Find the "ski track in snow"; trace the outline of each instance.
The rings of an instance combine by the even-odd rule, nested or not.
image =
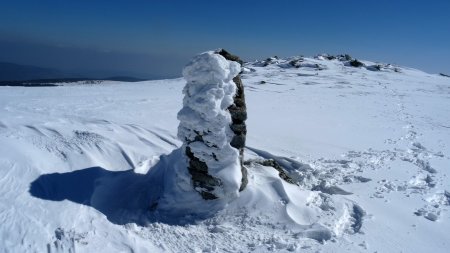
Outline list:
[[[249,63],[242,77],[246,90],[249,117],[246,159],[274,159],[299,186],[289,184],[277,178],[277,172],[271,168],[255,164],[249,165],[249,188],[240,194],[242,201],[234,201],[225,209],[207,218],[186,215],[175,222],[167,222],[151,207],[137,211],[123,210],[113,213],[91,199],[93,195],[112,197],[114,204],[126,203],[141,196],[133,180],[145,186],[144,174],[159,163],[163,155],[169,155],[182,144],[176,137],[176,114],[181,107],[181,90],[185,82],[181,79],[129,83],[107,82],[96,85],[77,84],[45,88],[0,87],[0,223],[0,252],[269,252],[445,252],[450,247],[447,232],[450,228],[449,138],[450,134],[450,79],[412,69],[398,67],[399,73],[388,68],[378,71],[348,67],[337,61],[305,58],[300,68],[289,67],[288,60],[275,60],[263,68],[260,62]],[[123,188],[109,190],[107,182],[113,182]],[[134,192],[135,196],[120,194]],[[59,183],[53,179],[65,179]],[[114,182],[118,178],[125,182]]]

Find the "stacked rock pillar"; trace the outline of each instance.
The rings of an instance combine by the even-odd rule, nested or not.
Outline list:
[[[183,70],[183,75],[187,82],[183,91],[184,95],[183,107],[178,114],[179,123],[178,136],[183,142],[183,147],[188,169],[194,189],[199,192],[203,199],[233,198],[247,186],[247,171],[243,165],[245,141],[247,132],[245,122],[247,117],[243,85],[239,75],[241,70],[242,61],[238,58],[221,49],[213,52],[206,52],[195,57]]]
[[[248,182],[247,174],[247,170],[244,166],[244,152],[247,130],[245,122],[247,118],[247,111],[245,99],[244,88],[242,81],[239,74],[232,79],[235,84],[237,89],[235,95],[233,99],[233,103],[228,109],[232,117],[232,121],[231,128],[234,134],[231,142],[231,146],[239,150],[239,157],[241,169],[242,177],[240,191],[244,190]],[[232,61],[238,62],[242,67],[243,61],[237,56],[228,53],[225,49],[221,49],[214,52],[221,55],[226,59]]]

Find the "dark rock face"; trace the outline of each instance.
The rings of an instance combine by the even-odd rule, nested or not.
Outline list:
[[[196,157],[194,155],[189,147],[186,147],[186,154],[189,159],[189,163],[188,170],[192,177],[193,183],[195,189],[203,189],[199,192],[203,199],[210,200],[218,198],[212,193],[215,187],[223,185],[220,180],[208,174],[208,168],[206,163],[200,160]]]
[[[337,59],[340,61],[349,61],[353,60],[353,57],[348,54],[340,54],[342,55],[337,55],[336,58]]]
[[[248,165],[250,165],[253,163],[259,164],[268,167],[272,167],[279,172],[279,177],[285,181],[286,182],[292,184],[297,185],[299,184],[289,176],[287,171],[283,168],[281,166],[278,162],[272,159],[265,159],[261,160],[251,160],[244,162]]]
[[[365,66],[364,63],[361,62],[355,59],[349,62],[350,67],[351,66],[354,67],[361,67]]]
[[[242,66],[244,62],[237,56],[231,54],[225,50],[224,49],[220,49],[215,52],[216,53],[222,56],[226,59],[230,61],[234,61],[239,63]]]
[[[347,62],[346,61],[345,65],[348,66],[356,68],[363,67],[365,66],[364,63],[361,62],[355,59],[352,60]]]
[[[244,150],[247,130],[245,122],[247,118],[247,111],[246,107],[244,91],[244,87],[239,73],[233,80],[237,87],[236,94],[234,98],[234,103],[228,109],[231,115],[232,120],[231,129],[235,135],[231,141],[230,145],[235,148],[239,150],[239,155],[241,167],[242,177],[241,185],[240,190],[241,192],[245,188],[248,182],[246,169],[243,164],[244,158]],[[239,62],[242,66],[243,61],[237,56],[231,54],[224,49],[220,49],[214,53],[216,53],[222,56],[226,59],[232,61]]]
[[[272,56],[274,57],[270,57],[265,60],[261,62],[261,66],[265,67],[271,65],[271,64],[275,64],[279,63],[278,59],[279,60],[278,56]]]
[[[294,67],[296,68],[300,68],[301,67],[301,63],[304,61],[303,58],[298,58],[300,59],[295,59],[290,61],[289,64]]]

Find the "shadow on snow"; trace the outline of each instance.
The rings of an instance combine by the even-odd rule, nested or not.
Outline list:
[[[29,189],[29,193],[33,196],[41,199],[53,201],[61,201],[66,200],[92,207],[104,214],[110,222],[121,225],[129,223],[136,223],[140,225],[144,225],[155,222],[161,222],[169,224],[184,224],[193,223],[206,217],[187,216],[190,218],[175,217],[163,213],[157,210],[156,205],[162,194],[164,183],[164,174],[168,165],[175,159],[181,159],[180,154],[180,149],[176,149],[169,154],[161,156],[159,162],[150,169],[147,174],[137,174],[133,170],[121,171],[110,171],[100,167],[92,167],[65,173],[55,173],[42,175],[32,182]]]

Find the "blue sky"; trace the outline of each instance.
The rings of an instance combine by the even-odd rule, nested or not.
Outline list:
[[[357,58],[394,63],[418,68],[433,73],[450,73],[450,1],[413,1],[400,0],[358,1],[354,0],[338,1],[291,1],[287,0],[267,1],[257,0],[237,1],[176,1],[76,0],[0,0],[0,61],[5,61],[89,73],[113,73],[152,77],[179,76],[183,65],[196,53],[221,47],[229,50],[247,60],[264,58],[273,55],[281,56],[348,53]]]

